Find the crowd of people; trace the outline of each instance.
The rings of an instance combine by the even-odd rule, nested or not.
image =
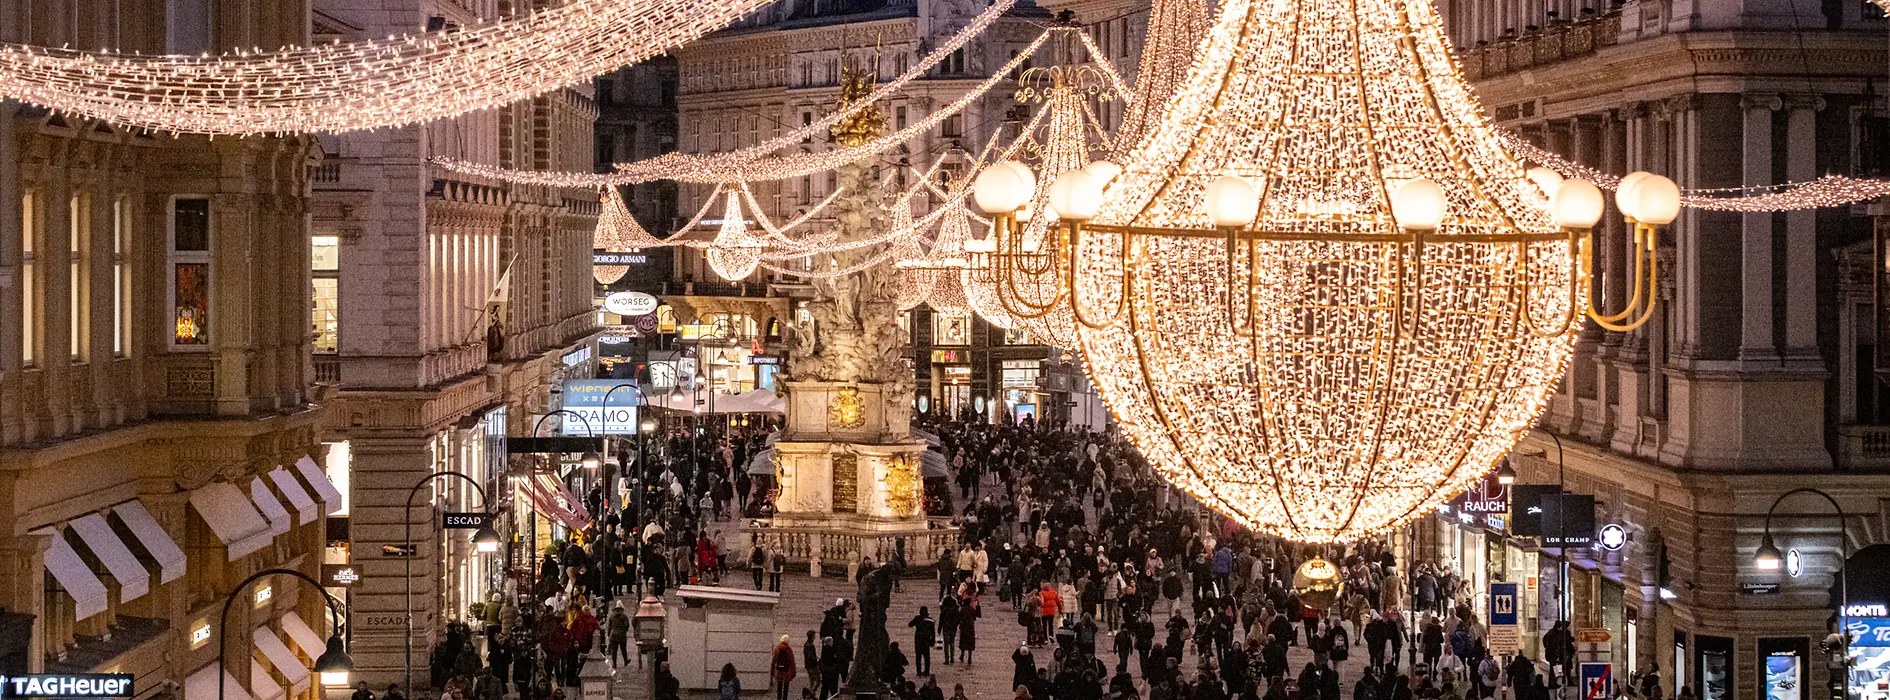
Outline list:
[[[935,434],[951,473],[931,498],[961,532],[958,545],[940,552],[908,554],[902,546],[888,563],[907,589],[923,574],[927,600],[882,653],[878,675],[891,697],[907,700],[966,700],[965,688],[939,686],[938,667],[1003,664],[979,647],[994,625],[1019,625],[1024,644],[1009,651],[1009,687],[1017,700],[1340,700],[1546,700],[1566,679],[1575,652],[1567,626],[1553,628],[1541,641],[1546,660],[1490,654],[1486,626],[1468,602],[1477,592],[1447,565],[1422,563],[1407,575],[1385,541],[1369,540],[1338,546],[1309,546],[1247,531],[1168,486],[1126,442],[1112,435],[1036,423],[920,419]],[[751,430],[677,430],[651,440],[631,463],[626,494],[590,493],[594,526],[552,543],[514,595],[499,595],[481,612],[486,652],[481,660],[471,626],[451,629],[433,655],[431,685],[460,698],[548,700],[574,695],[583,656],[601,645],[613,664],[629,663],[627,596],[641,584],[657,595],[688,581],[781,591],[786,555],[754,545],[734,554],[719,521],[767,509],[764,487],[748,480],[744,466],[765,444],[766,425]],[[858,602],[841,597],[797,640],[784,635],[771,651],[770,689],[777,698],[833,698],[851,681],[861,614]],[[1294,572],[1315,556],[1336,564],[1344,585],[1336,592],[1302,598]],[[652,679],[655,700],[678,699],[680,688],[659,649]],[[717,683],[718,696],[741,690],[732,665]],[[1631,694],[1659,695],[1644,676],[1624,685]]]

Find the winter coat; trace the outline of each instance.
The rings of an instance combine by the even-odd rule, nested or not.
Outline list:
[[[773,681],[778,684],[784,684],[792,682],[797,674],[797,668],[794,653],[790,644],[784,641],[776,645],[772,654],[770,674]]]

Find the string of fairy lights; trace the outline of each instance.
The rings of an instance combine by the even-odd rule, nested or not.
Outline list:
[[[1844,206],[1858,202],[1872,201],[1890,195],[1890,180],[1853,178],[1843,176],[1829,175],[1807,182],[1793,182],[1744,187],[1695,190],[1682,190],[1682,204],[1686,207],[1705,210],[1740,212],[1775,212]],[[1565,177],[1586,179],[1607,190],[1617,190],[1622,178],[1572,161],[1533,144],[1511,132],[1499,132],[1505,146],[1519,157],[1546,167]]]
[[[160,131],[242,135],[276,133],[346,132],[419,123],[515,103],[657,55],[727,25],[765,4],[768,0],[575,0],[558,7],[462,29],[275,50],[243,50],[215,56],[143,55],[0,43],[0,96],[114,124]]]

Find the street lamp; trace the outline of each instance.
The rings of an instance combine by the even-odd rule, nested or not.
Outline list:
[[[1777,497],[1768,509],[1764,522],[1764,532],[1761,544],[1754,558],[1754,565],[1762,571],[1776,571],[1782,566],[1783,558],[1770,533],[1770,526],[1777,507],[1788,497],[1801,493],[1809,493],[1821,497],[1833,507],[1838,526],[1840,563],[1847,565],[1850,554],[1848,536],[1846,528],[1847,516],[1838,501],[1828,493],[1812,487],[1801,487],[1786,492]],[[1848,582],[1849,574],[1847,566],[1839,566],[1838,571],[1840,594],[1838,633],[1845,647],[1849,644],[1848,616],[1849,612]],[[1844,674],[1847,694],[1850,678],[1847,669]]]
[[[1498,483],[1504,486],[1513,485],[1516,481],[1517,477],[1517,473],[1506,458],[1496,472],[1496,479]]]
[[[409,549],[405,558],[405,589],[403,611],[406,618],[407,633],[405,637],[404,672],[406,687],[412,690],[412,660],[413,614],[411,604],[412,592],[412,562],[418,552],[413,542],[411,511],[418,493],[436,479],[447,477],[457,478],[466,482],[478,493],[482,513],[488,511],[488,497],[482,486],[469,476],[455,471],[435,472],[417,482],[410,490],[403,513],[405,532],[403,543]],[[490,525],[492,515],[487,512],[486,522],[476,529],[472,538],[476,552],[481,553],[496,552],[500,538]]]
[[[320,582],[300,571],[284,568],[272,568],[253,574],[233,588],[222,609],[217,629],[220,636],[227,627],[231,606],[248,588],[254,582],[266,576],[286,575],[307,583],[321,593],[334,621],[334,627],[322,653],[316,659],[314,669],[323,685],[331,687],[348,685],[353,667],[351,657],[346,651],[341,631],[344,624],[339,601],[327,592]],[[227,686],[219,677],[225,672],[226,640],[219,638],[217,659],[218,675],[218,700],[224,700]]]

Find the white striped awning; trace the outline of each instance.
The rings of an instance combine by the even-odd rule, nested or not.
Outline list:
[[[145,594],[149,588],[149,571],[140,563],[102,515],[93,513],[71,521],[71,526],[94,556],[102,563],[120,586],[120,602],[133,600]]]
[[[186,556],[138,499],[115,505],[112,510],[145,550],[160,566],[160,583],[168,582],[183,576],[186,571]]]
[[[289,639],[310,659],[316,659],[326,651],[326,641],[301,619],[295,611],[289,611],[280,618],[280,622]]]
[[[75,600],[75,619],[85,619],[105,611],[108,603],[106,588],[67,541],[58,528],[49,527],[32,531],[27,534],[50,536],[51,544],[44,556],[45,568],[68,594]]]
[[[268,521],[271,532],[277,535],[288,533],[293,524],[293,520],[287,510],[276,497],[261,477],[253,477],[249,490],[251,500]]]
[[[310,668],[302,663],[285,644],[281,637],[267,626],[257,626],[252,633],[253,642],[275,670],[289,680],[293,690],[297,693],[307,689],[311,682]]]
[[[252,656],[250,660],[251,667],[250,678],[250,687],[256,700],[284,700],[286,696],[283,686],[279,684],[263,665]]]
[[[291,506],[298,512],[300,524],[306,525],[321,518],[322,514],[314,500],[292,474],[280,466],[267,474],[277,488],[289,501]]]
[[[270,523],[259,514],[249,499],[236,485],[218,482],[191,491],[189,501],[213,532],[227,547],[229,560],[233,561],[266,547],[273,539]]]
[[[331,514],[339,511],[343,504],[343,496],[323,472],[313,458],[304,456],[295,463],[296,468],[325,505],[324,513]]]
[[[218,700],[218,676],[222,676],[223,700],[253,700],[249,694],[235,678],[226,671],[219,673],[219,666],[215,661],[188,675],[184,684],[184,700]]]

